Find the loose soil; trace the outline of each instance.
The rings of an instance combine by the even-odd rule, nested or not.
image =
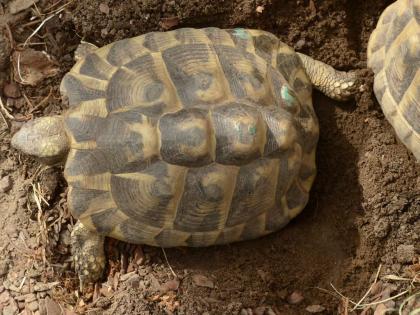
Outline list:
[[[396,300],[397,304],[417,289],[408,281],[383,280],[385,274],[411,279],[419,272],[420,190],[420,166],[402,144],[396,140],[393,129],[385,119],[372,91],[373,74],[366,68],[366,52],[367,42],[380,14],[392,1],[340,0],[311,1],[261,0],[215,0],[211,1],[169,0],[118,1],[106,0],[81,0],[68,4],[64,10],[49,20],[30,42],[42,43],[31,48],[46,50],[59,64],[59,74],[33,87],[17,84],[19,93],[4,87],[3,100],[14,119],[0,119],[0,230],[0,313],[15,314],[24,310],[47,314],[60,314],[53,311],[58,302],[67,312],[121,314],[308,314],[307,306],[326,314],[351,314],[352,303],[337,294],[334,287],[344,296],[357,302],[374,281],[378,270],[379,280],[363,303],[389,297],[407,289],[409,293]],[[69,252],[69,235],[73,221],[68,213],[66,203],[66,185],[60,167],[44,168],[33,160],[18,153],[10,147],[10,136],[28,119],[62,112],[65,108],[59,97],[60,79],[73,64],[73,53],[81,39],[100,45],[147,32],[185,26],[192,27],[216,26],[224,28],[237,27],[259,28],[271,32],[296,49],[342,70],[357,70],[364,82],[365,91],[347,103],[337,103],[314,90],[314,106],[320,121],[320,137],[317,156],[318,172],[309,203],[302,213],[283,230],[260,239],[224,246],[198,249],[182,248],[162,250],[158,248],[134,246],[110,240],[106,244],[110,264],[102,283],[77,294],[78,283],[71,267]],[[64,1],[43,0],[10,23],[11,33],[5,31],[4,36],[17,50],[40,23],[30,23],[32,17],[42,12],[47,14],[64,5]],[[9,67],[1,75],[0,84],[15,83]],[[50,290],[34,290],[41,283],[48,283]],[[385,304],[385,308],[396,306],[394,300]],[[373,308],[365,307],[365,314],[373,314]],[[34,304],[27,296],[35,293]]]

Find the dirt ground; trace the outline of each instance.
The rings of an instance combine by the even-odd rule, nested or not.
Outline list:
[[[26,10],[11,15],[11,4],[26,1],[3,1],[0,21],[3,31],[1,39],[11,44],[12,51],[22,52],[30,48],[46,51],[55,61],[44,62],[44,73],[56,74],[32,86],[24,85],[16,73],[16,59],[4,67],[0,77],[1,92],[4,108],[0,122],[0,310],[4,315],[23,314],[203,314],[354,314],[384,314],[385,309],[396,309],[403,303],[404,315],[420,306],[419,286],[420,258],[420,165],[396,138],[372,92],[372,73],[366,69],[366,50],[368,38],[384,8],[393,1],[339,0],[310,1],[262,0],[214,0],[210,2],[185,0],[84,0],[68,2],[61,0],[41,0]],[[108,265],[106,278],[94,288],[78,293],[78,282],[72,269],[69,251],[69,235],[73,221],[66,207],[66,186],[61,167],[46,168],[10,148],[10,136],[28,119],[65,111],[59,92],[60,79],[73,65],[73,52],[82,39],[100,46],[116,40],[152,31],[183,27],[213,26],[258,28],[271,32],[296,49],[342,70],[359,70],[366,90],[353,101],[341,104],[314,91],[314,106],[320,122],[320,138],[317,155],[318,173],[308,205],[300,215],[281,231],[260,239],[224,246],[196,249],[186,248],[166,249],[135,246],[107,240]],[[355,310],[351,311],[370,287],[371,289]]]

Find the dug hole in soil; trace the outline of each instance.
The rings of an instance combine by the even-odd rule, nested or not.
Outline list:
[[[373,314],[374,309],[395,308],[411,295],[405,309],[415,308],[416,277],[420,271],[419,251],[420,211],[420,166],[402,144],[397,141],[393,130],[385,119],[372,91],[373,75],[366,68],[366,52],[367,42],[380,14],[393,1],[339,0],[312,1],[228,0],[201,1],[175,0],[114,1],[110,0],[53,1],[39,0],[36,5],[15,14],[9,14],[10,4],[3,2],[0,21],[4,27],[3,37],[10,42],[14,51],[24,50],[23,44],[45,18],[54,15],[30,38],[31,48],[45,51],[55,59],[56,74],[33,87],[19,83],[11,63],[1,74],[3,103],[10,115],[0,119],[0,314],[72,314],[76,313],[103,314],[269,314]],[[67,210],[65,181],[60,167],[46,168],[10,148],[11,135],[29,118],[62,113],[66,106],[60,101],[59,86],[62,76],[73,66],[73,52],[82,38],[99,46],[146,32],[187,26],[192,27],[216,26],[223,28],[240,27],[255,28],[269,31],[294,48],[341,70],[358,70],[364,81],[365,91],[347,103],[337,103],[314,90],[314,107],[320,122],[320,138],[317,154],[318,173],[308,205],[300,215],[281,231],[256,240],[217,247],[195,249],[189,248],[162,249],[129,245],[111,240],[107,240],[108,265],[106,278],[94,288],[87,288],[84,293],[77,293],[78,282],[71,266],[69,235],[73,221]],[[375,281],[370,291],[356,311],[350,311]],[[364,304],[386,300],[371,306]],[[402,293],[399,298],[387,299]]]

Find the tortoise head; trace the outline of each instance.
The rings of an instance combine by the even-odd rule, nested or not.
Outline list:
[[[42,163],[52,165],[60,162],[64,160],[69,150],[69,140],[65,130],[63,118],[59,116],[53,116],[49,117],[42,117],[26,123],[13,137],[11,143],[13,147],[40,160]]]

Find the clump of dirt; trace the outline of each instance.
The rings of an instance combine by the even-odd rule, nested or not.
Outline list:
[[[397,140],[372,92],[372,73],[366,69],[366,52],[367,42],[380,14],[392,1],[321,1],[219,0],[210,2],[179,0],[148,0],[140,1],[84,0],[66,4],[59,1],[41,0],[24,14],[19,23],[10,22],[10,32],[5,32],[15,51],[25,48],[21,46],[46,16],[52,16],[35,35],[36,49],[44,50],[56,59],[60,66],[59,74],[34,87],[18,84],[19,93],[11,95],[2,94],[6,109],[15,119],[0,119],[0,207],[3,218],[0,227],[5,233],[0,234],[0,310],[14,314],[24,309],[42,314],[57,308],[59,303],[69,310],[117,314],[305,314],[309,311],[319,311],[325,314],[347,314],[352,305],[336,293],[330,284],[353,301],[359,300],[374,280],[378,269],[379,279],[366,300],[386,299],[406,288],[409,283],[405,281],[392,282],[382,277],[389,274],[409,279],[419,272],[420,188],[420,167],[409,152]],[[302,213],[284,229],[261,239],[224,246],[198,249],[184,248],[163,250],[156,248],[133,246],[109,240],[106,247],[109,259],[108,273],[102,284],[82,295],[75,295],[78,284],[71,267],[69,253],[69,236],[73,222],[66,205],[66,185],[59,166],[47,169],[10,148],[10,136],[25,121],[35,117],[61,113],[66,109],[59,96],[60,79],[74,63],[72,55],[81,38],[101,46],[116,40],[152,31],[183,27],[201,27],[205,26],[258,28],[269,31],[294,48],[341,70],[358,70],[366,90],[355,99],[344,104],[335,102],[314,91],[314,104],[320,123],[320,137],[317,156],[318,173],[308,205]],[[1,85],[15,82],[12,72],[6,71]],[[383,307],[394,307],[392,300]]]

